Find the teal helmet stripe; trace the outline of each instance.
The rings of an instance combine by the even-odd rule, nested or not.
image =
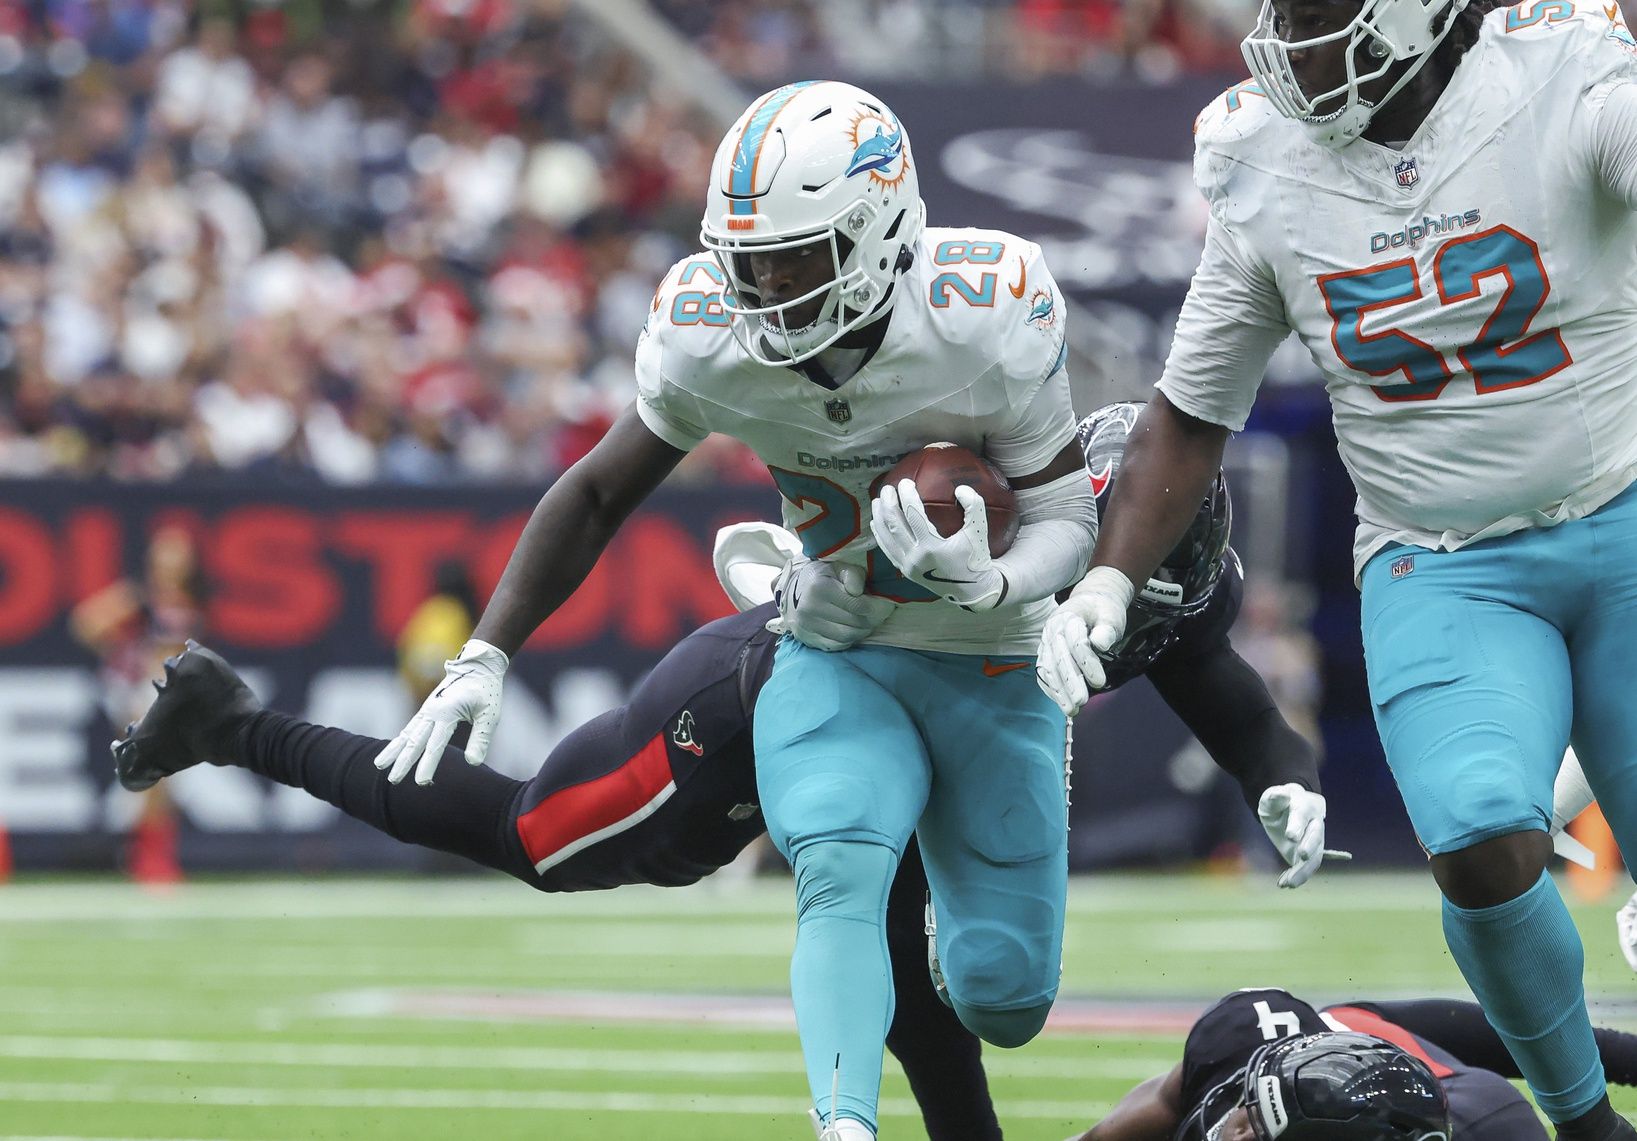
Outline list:
[[[730,212],[735,215],[755,213],[755,208],[749,197],[755,194],[754,169],[768,130],[776,116],[799,91],[820,81],[800,81],[777,89],[769,94],[753,112],[740,135],[734,154],[728,191],[731,202]]]

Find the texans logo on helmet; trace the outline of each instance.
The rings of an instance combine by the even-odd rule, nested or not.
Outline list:
[[[1088,472],[1093,492],[1095,497],[1100,497],[1107,488],[1112,478],[1114,467],[1113,459],[1109,458],[1104,465],[1101,471]]]

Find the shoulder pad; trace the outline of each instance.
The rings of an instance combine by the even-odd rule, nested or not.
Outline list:
[[[654,339],[669,351],[678,351],[691,356],[706,356],[732,340],[728,316],[722,305],[722,293],[726,283],[725,275],[712,255],[700,252],[678,261],[666,272],[656,291],[642,333],[644,339]]]
[[[1494,10],[1486,16],[1481,39],[1544,79],[1565,65],[1573,64],[1573,74],[1590,85],[1619,70],[1637,75],[1637,42],[1627,25],[1619,4],[1612,0],[1526,0],[1518,5]]]
[[[1247,173],[1247,166],[1256,167],[1271,161],[1270,151],[1284,145],[1289,137],[1280,128],[1296,127],[1274,108],[1255,80],[1246,80],[1230,88],[1208,104],[1195,121],[1194,179],[1196,186],[1214,211],[1220,208],[1236,181]],[[1259,205],[1261,196],[1251,193],[1249,199]]]
[[[1194,123],[1196,153],[1207,148],[1223,146],[1248,138],[1273,122],[1283,120],[1267,98],[1257,80],[1247,79],[1229,88],[1210,102],[1197,116]]]
[[[1056,372],[1065,342],[1065,302],[1036,243],[1002,230],[942,227],[924,231],[922,254],[928,263],[924,278],[932,324],[940,338],[953,343],[969,345],[988,358],[982,364],[1001,361],[1010,377],[1034,385]]]

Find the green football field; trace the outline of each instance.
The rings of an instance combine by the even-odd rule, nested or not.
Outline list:
[[[748,884],[549,898],[497,878],[204,881],[156,897],[115,881],[25,880],[0,889],[0,1138],[408,1139],[798,1139],[810,1136],[803,1115],[808,1100],[784,988],[792,929],[789,880],[771,876]],[[1124,1089],[1174,1062],[1187,1018],[1206,1000],[1240,985],[1279,984],[1315,1001],[1464,991],[1441,940],[1436,897],[1429,878],[1328,873],[1299,892],[1279,892],[1260,880],[1163,875],[1081,879],[1072,886],[1064,990],[1048,1032],[1023,1050],[986,1052],[1009,1139],[1057,1141],[1089,1125]],[[1600,1020],[1637,1029],[1637,983],[1613,945],[1613,899],[1576,909],[1588,946],[1588,977]],[[922,1137],[902,1076],[889,1061],[884,1091],[883,1138]],[[1637,1091],[1620,1091],[1616,1105],[1637,1112]]]

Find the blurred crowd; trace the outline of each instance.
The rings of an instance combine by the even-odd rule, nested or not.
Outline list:
[[[721,124],[669,90],[600,24],[566,0],[0,0],[0,476],[62,474],[157,480],[214,468],[335,482],[544,479],[584,453],[632,394],[631,352],[659,274],[694,244],[701,192]],[[914,35],[947,42],[927,66],[975,52],[980,73],[1021,75],[1211,66],[1233,46],[1173,0],[755,0],[657,0],[652,7],[749,92],[801,72],[869,75],[895,66],[882,52]],[[715,442],[687,464],[696,479],[765,478],[738,446]]]

